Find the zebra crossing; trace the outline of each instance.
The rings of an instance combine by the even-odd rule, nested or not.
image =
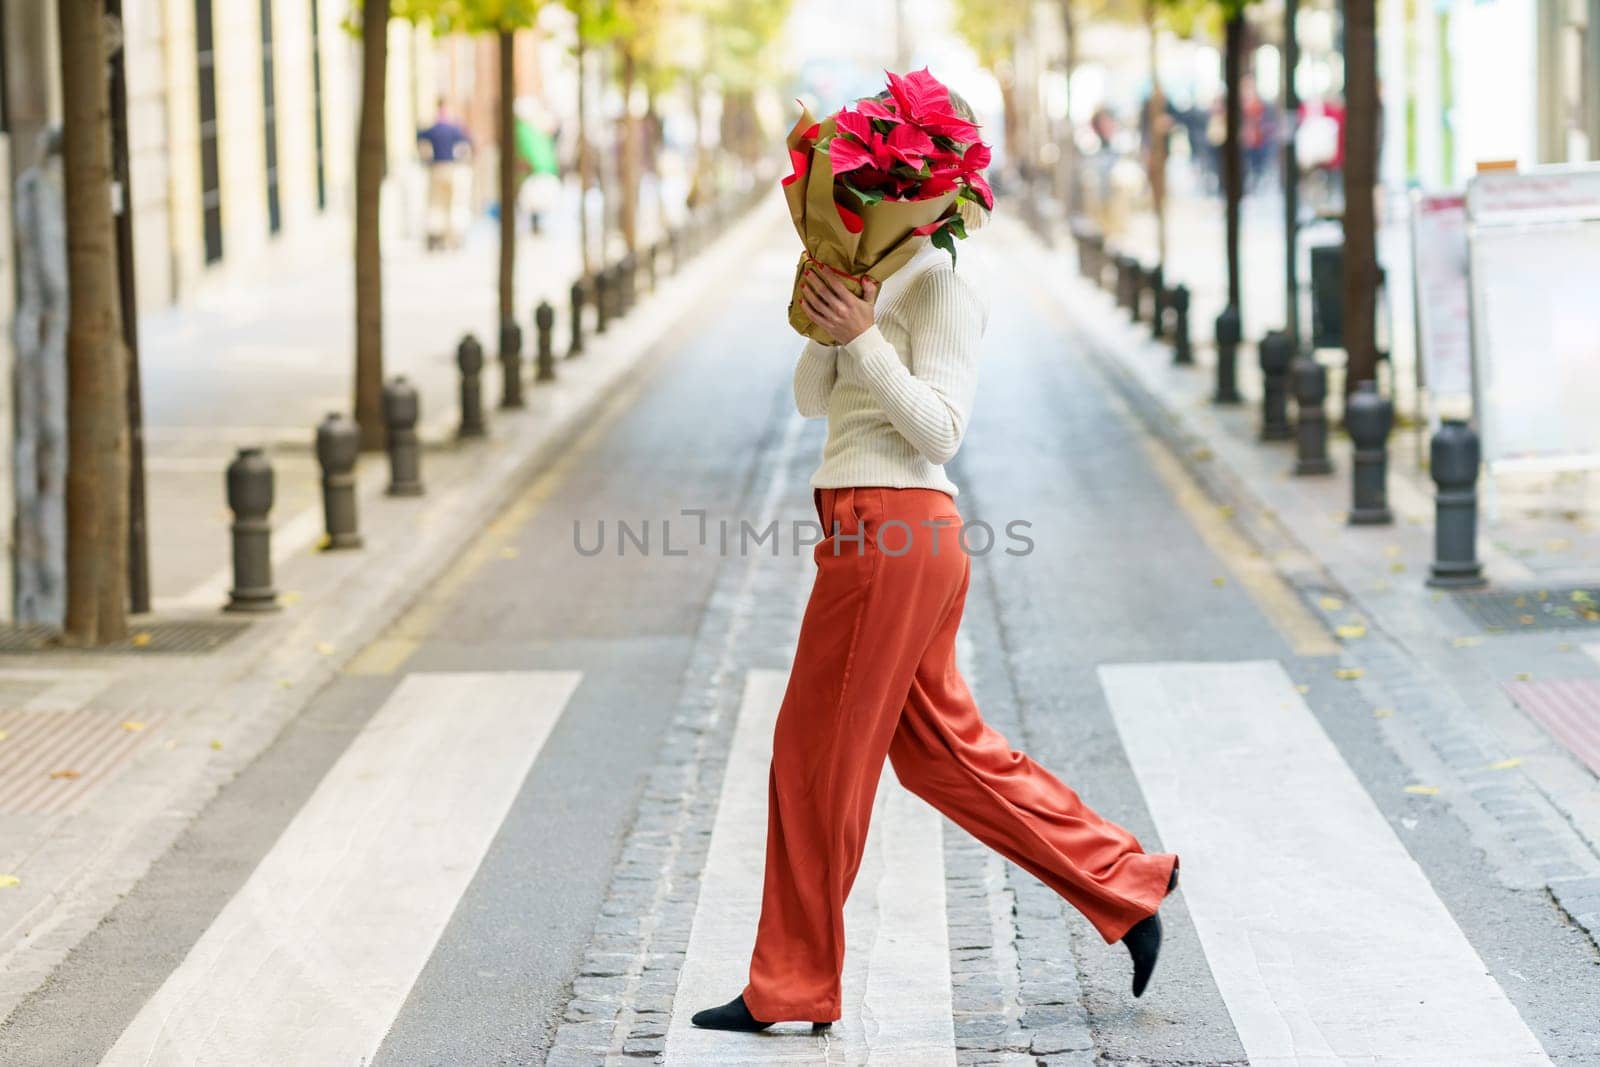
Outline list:
[[[1537,1040],[1277,662],[1137,663],[1104,666],[1098,674],[1124,748],[1166,849],[1183,854],[1185,904],[1233,1024],[1252,1064],[1549,1063]],[[582,679],[573,671],[410,673],[353,742],[250,877],[106,1054],[103,1064],[371,1063],[491,843],[525,778]],[[742,989],[759,906],[766,821],[766,765],[786,672],[746,671],[688,948],[672,1004],[663,1060],[670,1064],[801,1063],[956,1064],[941,818],[897,785],[887,765],[864,861],[846,915],[848,947],[843,1017],[828,1034],[788,1025],[750,1036],[697,1031],[688,1016]]]

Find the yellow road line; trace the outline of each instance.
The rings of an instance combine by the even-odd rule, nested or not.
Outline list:
[[[1335,656],[1341,649],[1322,621],[1310,611],[1270,560],[1261,556],[1169,450],[1139,419],[1094,359],[1087,360],[1089,368],[1103,384],[1107,404],[1138,434],[1152,467],[1200,537],[1295,652],[1302,656]],[[1069,316],[1046,292],[1038,279],[1052,276],[1047,270],[1022,271],[1031,282],[1025,288],[1036,311],[1065,331],[1076,332]]]

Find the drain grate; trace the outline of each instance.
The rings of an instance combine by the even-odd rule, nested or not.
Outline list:
[[[164,620],[130,627],[129,637],[120,642],[91,649],[79,649],[61,644],[57,630],[42,624],[0,626],[0,654],[35,653],[80,653],[203,654],[213,651],[235,638],[249,626],[249,622],[223,619]]]
[[[1600,629],[1600,587],[1591,585],[1579,587],[1546,587],[1458,592],[1454,596],[1455,602],[1486,629],[1509,632],[1521,630]]]

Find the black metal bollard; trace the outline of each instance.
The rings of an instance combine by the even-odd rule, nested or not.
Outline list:
[[[278,610],[277,594],[273,586],[269,515],[274,498],[274,473],[262,447],[244,447],[226,469],[226,496],[234,517],[231,527],[232,543],[233,584],[225,610],[231,612],[260,613]]]
[[[680,227],[673,227],[668,229],[666,239],[667,249],[669,257],[668,262],[668,273],[672,274],[677,272],[681,264],[682,248],[682,232]]]
[[[330,550],[360,548],[363,542],[358,527],[355,469],[359,452],[359,429],[353,420],[335,411],[329,414],[318,426],[315,439],[315,450],[322,474],[322,489],[326,531],[328,539],[326,548]]]
[[[1487,584],[1476,556],[1477,499],[1476,486],[1481,459],[1481,446],[1477,435],[1465,420],[1445,419],[1430,444],[1430,471],[1436,485],[1435,556],[1426,585],[1439,588],[1475,588]]]
[[[1159,263],[1146,272],[1147,287],[1150,297],[1150,320],[1152,336],[1159,339],[1165,336],[1164,319],[1166,288],[1164,282],[1164,266]]]
[[[1392,401],[1378,393],[1375,381],[1361,381],[1346,402],[1345,423],[1353,442],[1352,505],[1348,520],[1351,525],[1385,525],[1393,522],[1393,516],[1387,502],[1387,439],[1395,421]]]
[[[482,372],[484,357],[481,345],[470,332],[459,343],[457,351],[457,361],[461,376],[460,392],[461,416],[458,435],[463,438],[481,437],[486,433],[482,409]]]
[[[555,373],[552,335],[555,318],[554,308],[546,301],[540,301],[535,310],[534,319],[536,330],[536,382],[552,382],[556,377]]]
[[[420,405],[418,393],[404,376],[397,376],[383,387],[382,406],[390,470],[390,483],[385,492],[392,496],[417,496],[423,494],[424,488],[420,478],[420,446],[416,430]]]
[[[602,266],[594,275],[593,299],[596,319],[596,334],[606,333],[611,301],[610,295],[611,281],[608,268]]]
[[[1289,375],[1294,356],[1292,342],[1285,330],[1273,330],[1267,332],[1258,346],[1258,357],[1263,376],[1262,413],[1259,437],[1263,441],[1276,441],[1292,439],[1294,432],[1288,417]]]
[[[1212,402],[1221,405],[1241,404],[1242,398],[1237,389],[1237,350],[1243,335],[1239,311],[1231,305],[1223,310],[1215,322],[1216,360],[1216,387]]]
[[[1297,476],[1325,475],[1333,471],[1327,452],[1328,423],[1324,405],[1327,393],[1327,376],[1325,368],[1313,358],[1302,358],[1294,361],[1292,371],[1297,413],[1295,433],[1297,448],[1296,462],[1292,472]]]
[[[500,407],[504,409],[519,409],[524,407],[521,355],[522,349],[522,332],[514,320],[507,318],[500,326],[499,358],[502,372],[502,391]]]
[[[619,315],[624,315],[632,309],[636,299],[637,261],[634,253],[628,252],[617,265],[620,281],[618,288],[619,304]]]
[[[1132,276],[1133,260],[1124,254],[1116,253],[1112,260],[1115,272],[1113,289],[1114,301],[1117,307],[1126,309],[1131,307]]]
[[[583,316],[586,299],[586,281],[582,277],[572,284],[569,295],[571,315],[570,344],[566,358],[572,358],[583,352]]]
[[[659,280],[659,268],[660,242],[658,241],[647,246],[644,252],[648,278],[649,291],[653,292],[657,289]]]
[[[1174,287],[1172,294],[1174,363],[1178,365],[1190,365],[1194,363],[1192,349],[1189,314],[1190,302],[1190,291],[1186,285],[1180,284]]]
[[[1130,300],[1129,309],[1130,317],[1135,324],[1143,321],[1144,309],[1144,295],[1149,279],[1149,271],[1135,258],[1130,267]]]

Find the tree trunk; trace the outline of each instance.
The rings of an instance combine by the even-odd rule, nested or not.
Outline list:
[[[498,289],[500,322],[516,322],[515,291],[516,212],[517,189],[516,170],[517,159],[514,110],[515,76],[514,33],[503,29],[498,34],[499,68],[499,197],[500,203],[499,222],[500,240]]]
[[[1066,135],[1062,140],[1059,166],[1061,175],[1060,193],[1065,215],[1070,219],[1076,211],[1079,175],[1076,131],[1072,116],[1071,78],[1076,69],[1078,57],[1078,36],[1076,20],[1072,8],[1074,0],[1059,0],[1065,44],[1066,111],[1065,126]]]
[[[1343,171],[1344,201],[1343,232],[1344,314],[1342,323],[1347,354],[1346,390],[1352,390],[1357,382],[1374,380],[1376,373],[1376,300],[1377,280],[1375,196],[1378,137],[1375,0],[1345,0],[1346,142]]]
[[[385,444],[381,407],[383,372],[382,272],[380,238],[380,197],[386,162],[385,116],[388,0],[362,0],[362,85],[356,166],[355,257],[356,353],[354,408],[363,450],[381,450]]]
[[[114,226],[111,209],[112,170],[109,89],[106,78],[103,0],[58,0],[64,124],[63,154],[70,304],[67,340],[68,424],[66,591],[65,637],[70,643],[91,646],[117,641],[126,636],[128,441],[125,402],[126,352],[121,334]]]
[[[998,79],[1001,94],[1004,131],[1003,143],[1008,164],[1013,169],[1023,168],[1025,163],[1021,153],[1020,118],[1014,83],[1009,75],[1003,74]]]
[[[577,109],[577,163],[579,194],[579,230],[583,274],[587,277],[595,272],[592,257],[587,193],[592,184],[592,155],[588,130],[586,61],[587,53],[584,41],[580,34],[576,49],[577,81],[576,105]]]
[[[1225,136],[1222,161],[1222,177],[1226,216],[1226,248],[1228,279],[1228,304],[1242,316],[1240,264],[1240,207],[1243,175],[1241,133],[1242,121],[1242,103],[1239,96],[1243,65],[1245,24],[1243,14],[1233,14],[1225,22]]]
[[[631,45],[624,44],[621,50],[621,87],[623,111],[620,127],[621,144],[619,156],[620,182],[619,226],[628,252],[635,252],[637,245],[637,223],[640,176],[640,155],[638,137],[638,125],[631,106],[631,100],[637,74],[637,62]]]
[[[690,207],[697,205],[702,199],[709,165],[709,155],[706,145],[706,131],[703,101],[704,73],[690,77],[690,90],[695,137],[695,148],[693,158],[693,175],[690,181],[687,200]]]
[[[1145,11],[1149,53],[1148,60],[1151,79],[1151,91],[1147,105],[1148,157],[1146,161],[1147,175],[1156,227],[1157,263],[1164,269],[1167,256],[1167,227],[1165,190],[1168,120],[1165,98],[1159,83],[1157,10],[1154,0],[1147,0]]]

